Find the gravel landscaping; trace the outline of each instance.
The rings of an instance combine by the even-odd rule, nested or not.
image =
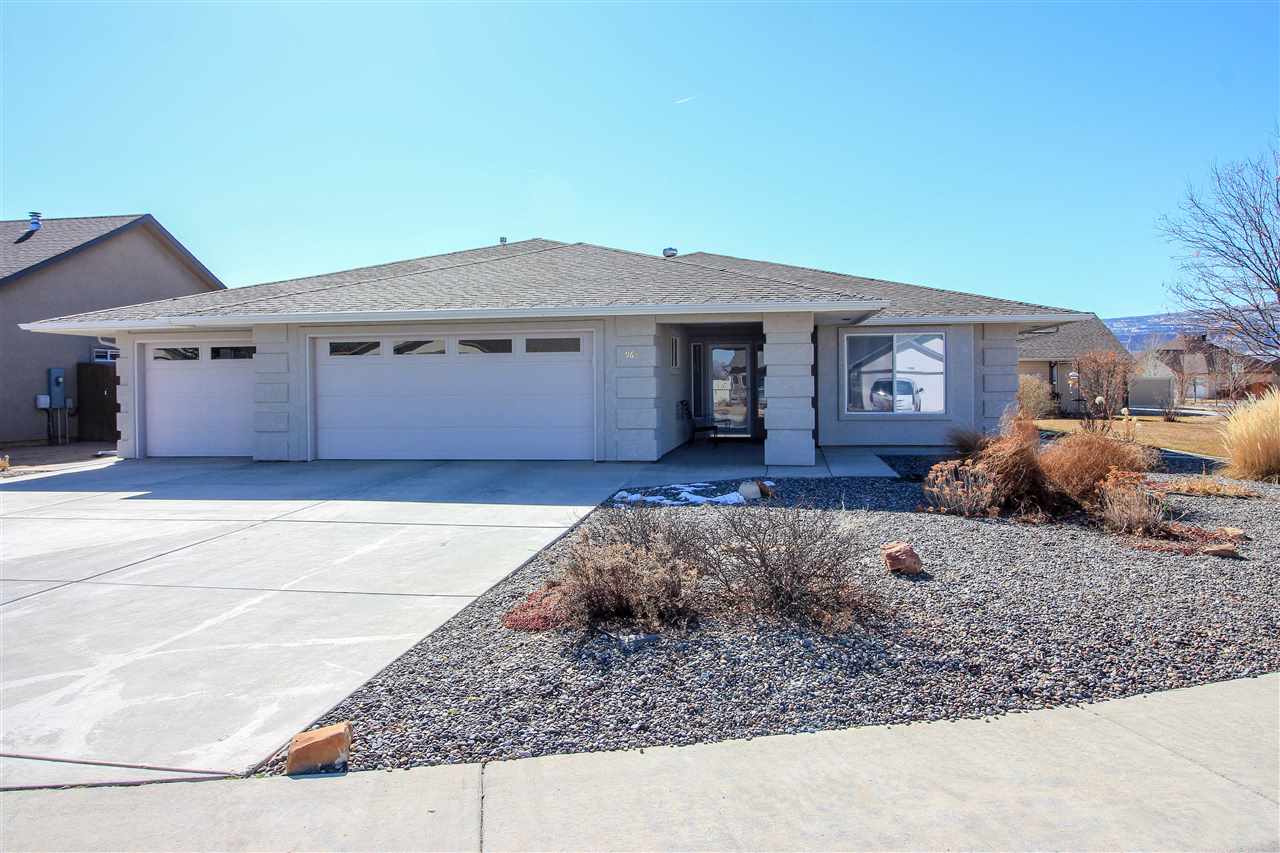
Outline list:
[[[551,574],[565,539],[549,547],[377,675],[316,724],[351,719],[355,727],[350,769],[388,768],[702,742],[864,725],[973,717],[1113,698],[1280,670],[1280,486],[1248,484],[1265,497],[1255,500],[1171,496],[1179,521],[1211,527],[1226,525],[1247,530],[1241,560],[1137,551],[1127,540],[1082,525],[965,518],[917,512],[923,493],[911,474],[929,457],[889,457],[888,461],[905,479],[777,479],[774,497],[750,510],[769,513],[771,504],[842,508],[866,545],[861,557],[861,580],[886,604],[886,614],[870,625],[829,637],[788,625],[703,622],[690,630],[651,635],[632,631],[523,633],[502,628],[501,616]],[[894,539],[914,544],[929,574],[915,580],[885,574],[878,546]],[[728,494],[736,481],[699,486],[701,495]],[[684,507],[671,512],[707,513],[706,507]],[[265,770],[279,772],[279,757]]]

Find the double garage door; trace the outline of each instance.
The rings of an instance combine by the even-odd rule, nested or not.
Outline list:
[[[449,335],[346,336],[315,340],[314,407],[316,457],[337,459],[593,459],[595,441],[594,377],[591,333],[496,333]]]
[[[594,375],[590,332],[553,334],[493,333],[458,335],[355,335],[315,339],[312,384],[314,456],[332,459],[593,459],[595,446]],[[255,381],[252,345],[192,344],[147,346],[144,396],[146,451],[149,456],[237,456],[253,454]]]

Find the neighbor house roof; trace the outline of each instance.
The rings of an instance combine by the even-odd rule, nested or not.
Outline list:
[[[1100,318],[1092,314],[1089,320],[1061,324],[1057,329],[1024,334],[1019,337],[1019,360],[1037,360],[1070,361],[1087,352],[1104,351],[1127,353],[1126,349]]]
[[[31,230],[29,219],[0,221],[0,284],[46,266],[125,231],[140,227],[147,228],[167,245],[212,288],[220,290],[226,286],[149,214],[132,215],[41,219],[39,229]]]
[[[972,321],[985,321],[989,318],[1034,318],[1046,315],[1080,314],[1072,310],[956,291],[850,275],[803,266],[797,266],[702,252],[680,256],[684,261],[716,269],[766,276],[824,288],[841,289],[890,303],[875,318],[875,322],[906,322],[913,318],[948,318],[957,322]]]
[[[421,317],[442,318],[610,314],[689,311],[814,310],[814,305],[836,311],[871,311],[883,307],[883,300],[863,297],[848,288],[832,288],[749,273],[713,269],[693,263],[587,244],[535,239],[309,277],[97,311],[44,321],[33,327],[91,328],[147,327],[153,325],[228,325],[236,323],[371,321]]]

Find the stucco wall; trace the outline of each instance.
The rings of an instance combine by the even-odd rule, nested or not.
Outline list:
[[[91,360],[96,338],[34,333],[19,329],[18,324],[76,313],[209,291],[211,287],[144,226],[138,226],[34,271],[0,285],[0,415],[0,441],[40,440],[46,437],[46,414],[34,408],[34,395],[46,392],[48,367],[65,368],[67,397],[78,400],[75,364]],[[71,417],[71,434],[77,434],[76,419]]]
[[[864,326],[852,327],[822,326],[818,328],[818,441],[819,445],[930,446],[947,445],[947,432],[955,427],[983,426],[982,407],[988,397],[987,391],[979,398],[977,391],[984,381],[979,366],[985,348],[980,327],[969,325],[945,325],[941,326]],[[941,414],[887,413],[848,413],[843,411],[842,384],[844,380],[840,355],[842,332],[853,330],[883,334],[944,331],[946,337],[946,412]],[[1016,349],[1007,369],[1011,373],[1016,360]],[[1016,377],[1014,373],[1013,384],[1016,392]]]

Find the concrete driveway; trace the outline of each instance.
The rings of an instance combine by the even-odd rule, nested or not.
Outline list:
[[[581,463],[471,462],[382,462],[250,463],[242,460],[130,461],[0,484],[0,787],[169,779],[247,771],[376,672],[530,557],[636,474],[638,466]]]

